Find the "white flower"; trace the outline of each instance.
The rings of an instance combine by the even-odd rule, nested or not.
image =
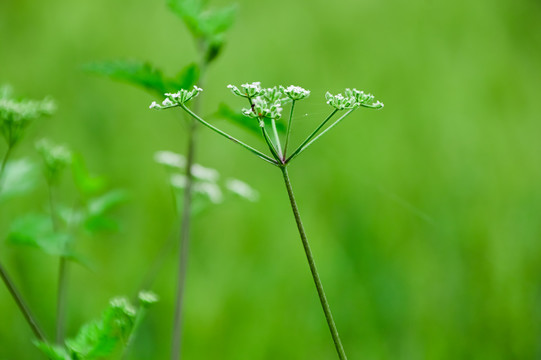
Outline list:
[[[248,98],[253,98],[260,95],[264,91],[261,87],[260,82],[254,82],[250,84],[246,83],[241,85],[241,90],[239,90],[239,88],[235,86],[230,84],[227,86],[235,95]]]
[[[257,201],[259,197],[259,193],[254,189],[246,183],[240,180],[231,178],[226,180],[226,188],[230,191],[252,202]]]
[[[186,160],[182,155],[169,151],[159,151],[154,154],[154,160],[158,163],[172,168],[181,169],[185,168],[186,164]]]
[[[141,291],[140,293],[139,291],[138,297],[142,304],[147,305],[149,305],[158,302],[159,298],[158,297],[154,292],[148,291]]]
[[[219,177],[219,172],[216,170],[211,168],[207,168],[202,166],[198,164],[193,164],[192,167],[192,172],[193,176],[201,180],[203,180],[213,182],[217,181]]]
[[[219,186],[214,183],[206,182],[200,182],[195,184],[194,185],[194,191],[198,192],[207,196],[208,196],[209,200],[214,203],[221,203],[223,199],[223,195],[221,190]]]
[[[163,109],[182,105],[195,97],[199,95],[199,93],[204,90],[196,86],[194,86],[193,90],[188,90],[182,89],[175,93],[165,93],[166,99],[163,100],[162,105],[160,105],[154,101],[149,108],[152,109]]]
[[[181,174],[172,174],[170,177],[170,184],[175,188],[179,189],[183,189],[186,187],[186,183],[187,181],[185,176]]]
[[[284,94],[293,100],[301,100],[306,98],[310,95],[310,91],[298,86],[291,85],[286,88],[281,87]]]

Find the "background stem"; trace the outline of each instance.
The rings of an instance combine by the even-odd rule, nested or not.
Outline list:
[[[183,196],[182,214],[180,234],[180,241],[178,257],[179,261],[178,268],[177,291],[176,295],[174,319],[172,337],[171,360],[176,360],[181,359],[183,308],[186,277],[188,265],[190,238],[191,217],[192,211],[191,207],[193,192],[193,179],[192,169],[194,161],[196,148],[195,141],[195,137],[198,122],[193,118],[189,118],[188,145],[186,155],[186,184]],[[203,88],[207,64],[206,60],[202,57],[199,62],[200,70],[199,86]],[[195,98],[193,105],[194,112],[198,112],[201,105],[200,98]],[[203,57],[203,52],[199,51]]]
[[[57,345],[62,345],[64,341],[65,325],[65,320],[67,288],[67,268],[68,266],[66,256],[60,256],[59,261],[57,288],[56,317],[56,326],[55,341]],[[56,234],[59,229],[58,222],[55,211],[53,188],[53,185],[49,180],[48,184],[50,215],[53,226],[53,230]]]
[[[34,334],[39,340],[43,342],[48,342],[44,334],[33,315],[23,299],[22,296],[16,287],[11,278],[0,261],[0,276],[14,300],[19,308],[25,319],[31,328]],[[0,168],[0,190],[1,188],[1,182],[7,162],[12,150],[13,146],[9,146],[7,151],[3,158]]]
[[[31,312],[29,308],[26,304],[4,267],[0,263],[0,276],[3,280],[11,295],[25,318],[27,322],[30,326],[35,336],[41,341],[47,343],[47,340],[44,334]]]
[[[184,191],[184,196],[181,225],[180,239],[178,272],[177,291],[175,305],[174,323],[173,330],[172,341],[171,360],[177,360],[181,358],[182,323],[183,317],[183,306],[188,257],[191,219],[191,204],[193,188],[193,183],[192,166],[194,161],[195,143],[194,135],[197,124],[195,120],[191,119],[189,132],[186,169],[186,185]]]
[[[298,229],[309,265],[314,282],[316,286],[320,301],[336,348],[338,355],[341,360],[346,360],[347,358],[339,337],[338,331],[334,322],[330,308],[316,267],[314,258],[310,248],[302,222],[300,216],[290,181],[286,166],[281,167],[281,168],[289,198]]]

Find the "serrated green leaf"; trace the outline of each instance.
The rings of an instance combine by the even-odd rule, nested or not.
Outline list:
[[[115,80],[129,83],[133,85],[139,86],[149,91],[156,93],[161,96],[170,90],[167,86],[165,78],[161,70],[155,67],[149,63],[133,60],[126,61],[122,60],[117,60],[113,61],[97,62],[85,66],[85,70],[100,75],[106,76]]]
[[[239,112],[232,109],[231,107],[224,103],[220,103],[218,109],[214,115],[216,117],[224,119],[229,121],[243,128],[252,133],[257,135],[261,135],[261,129],[258,122],[253,119],[246,116]],[[285,133],[286,127],[283,121],[277,121],[276,123],[277,131],[280,133]]]
[[[3,175],[3,176],[0,180],[0,202],[9,198],[25,194],[34,189],[38,178],[39,178],[39,167],[34,163],[27,159],[20,159],[7,162]]]
[[[7,238],[9,242],[19,245],[25,245],[38,248],[50,255],[70,257],[74,255],[67,250],[67,244],[73,240],[70,234],[59,232],[54,232],[52,223],[49,216],[41,214],[28,214],[15,220],[12,224]]]
[[[234,4],[229,6],[218,9],[214,9],[203,12],[199,17],[200,21],[200,27],[202,28],[202,32],[209,37],[213,37],[221,34],[228,30],[233,24],[236,16],[237,6]]]
[[[192,63],[183,68],[177,75],[176,77],[167,81],[168,88],[170,92],[175,92],[181,89],[190,89],[196,84],[199,79],[200,74],[200,70],[196,63]]]
[[[79,154],[74,154],[72,161],[72,172],[75,184],[79,191],[85,196],[89,196],[94,194],[102,190],[106,183],[105,179],[102,177],[90,175],[86,167],[85,163],[83,159]]]
[[[51,360],[73,360],[65,348],[55,345],[51,345],[41,341],[35,341],[34,344],[39,350]]]
[[[171,10],[174,13],[182,19],[192,34],[196,37],[202,36],[199,26],[199,19],[202,9],[203,4],[201,0],[168,0],[168,5]]]
[[[116,206],[126,201],[128,197],[127,192],[123,190],[116,189],[108,192],[98,197],[90,199],[87,206],[88,212],[91,215],[101,215],[110,210]]]
[[[112,300],[108,309],[102,315],[101,319],[93,321],[83,326],[75,338],[66,340],[66,344],[69,350],[79,358],[87,360],[98,359],[109,356],[113,353],[116,347],[119,342],[126,342],[133,328],[135,321],[136,313],[127,300],[122,298]]]

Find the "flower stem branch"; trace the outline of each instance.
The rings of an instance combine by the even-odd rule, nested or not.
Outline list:
[[[281,159],[278,154],[264,126],[261,126],[262,134],[269,149],[276,160],[277,161],[281,162]]]
[[[310,247],[307,238],[300,216],[296,201],[293,192],[286,165],[281,168],[285,184],[288,194],[292,209],[297,225],[304,249],[309,265],[312,276],[315,284],[328,326],[332,336],[339,359],[343,360],[347,360],[347,358],[340,339],[339,334],[334,321],[332,315],[316,266],[314,258]]]
[[[278,151],[278,154],[280,162],[281,162],[285,159],[284,158],[282,154],[282,148],[276,125],[275,119],[271,119],[272,128],[274,137],[275,137],[276,147]]]
[[[290,136],[292,121],[294,110],[296,100],[292,100],[292,102],[290,114],[288,122],[286,137],[286,139],[284,149],[284,159],[286,158],[287,152]]]
[[[351,109],[348,111],[328,127],[323,131],[319,135],[315,136],[316,134],[323,126],[337,111],[336,109],[316,130],[316,131],[311,134],[297,149],[286,161],[287,163],[297,156],[303,151],[308,148],[311,144],[318,140],[318,139],[341,121],[352,112],[356,109]]]
[[[5,168],[6,168],[7,162],[10,156],[13,146],[8,146],[7,152],[5,154],[3,158],[2,162],[0,166],[0,192],[1,192],[3,181],[3,176]]]
[[[208,128],[230,140],[240,145],[262,159],[276,166],[280,166],[278,162],[261,152],[257,150],[237,139],[212,125],[204,120],[193,112],[183,104],[179,106],[188,113],[188,114]]]
[[[310,134],[292,154],[286,161],[286,163],[288,162],[295,157],[302,151],[304,146],[313,138],[328,121],[339,111],[335,109],[314,131]]]

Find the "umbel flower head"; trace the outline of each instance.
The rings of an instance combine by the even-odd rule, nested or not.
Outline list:
[[[383,108],[384,104],[378,101],[374,102],[374,96],[370,94],[366,94],[362,91],[356,89],[352,89],[346,88],[343,94],[338,94],[334,95],[329,92],[327,92],[325,96],[328,104],[333,107],[337,110],[341,110],[354,109],[360,106],[377,109]]]
[[[298,86],[291,85],[286,88],[285,88],[281,86],[280,87],[283,93],[292,100],[301,100],[306,98],[310,95],[310,91]]]
[[[259,82],[254,82],[250,84],[246,83],[241,85],[241,90],[237,87],[231,84],[227,86],[235,95],[247,98],[253,98],[261,95],[263,91],[261,87],[261,83]]]
[[[43,159],[45,167],[45,174],[47,179],[50,183],[54,183],[59,180],[60,175],[67,165],[71,164],[72,156],[71,151],[66,147],[61,145],[57,145],[46,139],[40,139],[35,145],[36,149],[41,155]]]
[[[19,100],[11,98],[8,90],[3,90],[0,94],[0,132],[11,147],[19,141],[28,125],[34,120],[45,115],[50,115],[55,111],[56,107],[54,103],[51,99],[46,98],[40,101],[23,99]]]
[[[204,90],[195,86],[194,86],[193,90],[188,90],[182,89],[175,93],[165,93],[166,98],[163,100],[161,105],[154,101],[149,107],[151,109],[164,109],[184,105],[185,103],[199,95],[199,93]]]
[[[260,120],[260,126],[263,127],[264,125],[263,119],[267,118],[276,120],[280,118],[282,110],[281,103],[280,101],[268,102],[263,97],[259,96],[252,101],[252,108],[246,108],[242,110],[244,115],[249,117],[256,118]]]

